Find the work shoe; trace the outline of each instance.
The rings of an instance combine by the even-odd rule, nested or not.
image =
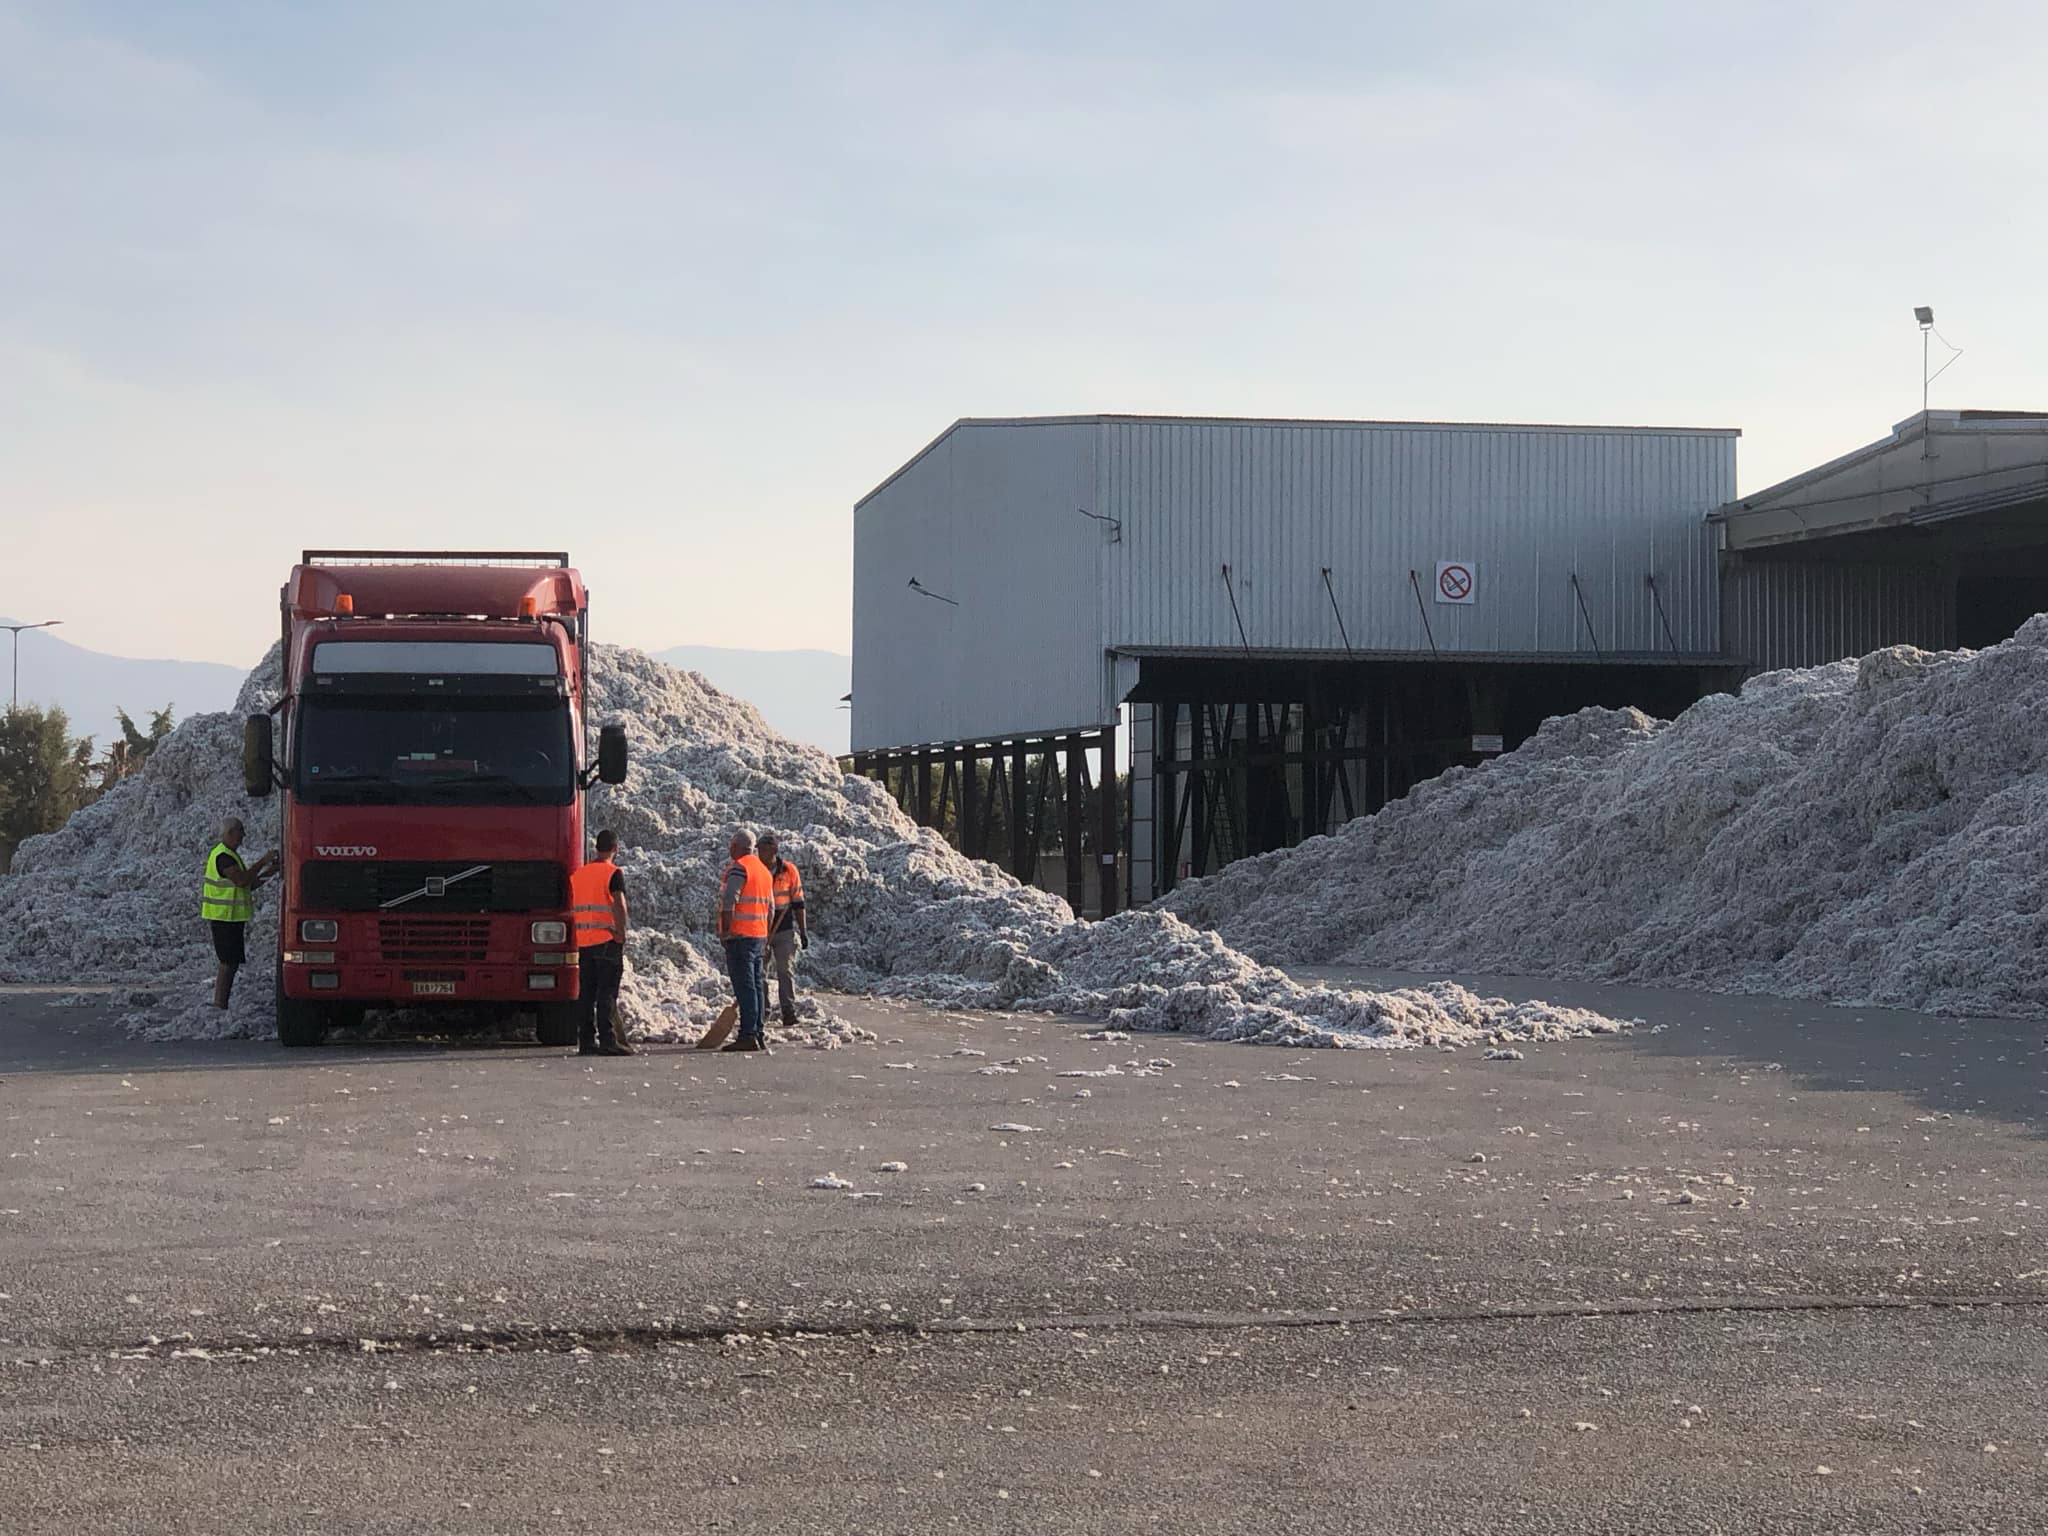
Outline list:
[[[720,1047],[721,1052],[764,1052],[767,1048],[762,1040],[754,1037],[740,1037]]]
[[[634,1056],[639,1054],[634,1047],[621,1040],[605,1041],[595,1048],[595,1054],[607,1056]]]
[[[597,1045],[590,1043],[584,1043],[578,1045],[577,1054],[582,1057],[599,1053]]]
[[[782,1027],[793,1030],[799,1027],[799,1020],[794,1008],[782,1011],[781,1018]]]

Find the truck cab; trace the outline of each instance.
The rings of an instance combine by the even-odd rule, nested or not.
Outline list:
[[[585,855],[584,793],[592,781],[623,782],[626,744],[618,726],[604,728],[597,763],[585,762],[589,642],[588,594],[564,554],[306,551],[282,590],[283,690],[277,706],[245,724],[245,774],[251,794],[279,793],[282,881],[276,984],[280,1040],[308,1046],[372,1008],[445,1008],[533,1014],[543,1044],[574,1043],[578,958],[569,906],[569,876]]]

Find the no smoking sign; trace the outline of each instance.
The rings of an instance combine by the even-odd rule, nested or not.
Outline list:
[[[1476,584],[1475,565],[1469,561],[1442,561],[1437,564],[1436,571],[1435,600],[1441,604],[1471,605],[1475,602]]]

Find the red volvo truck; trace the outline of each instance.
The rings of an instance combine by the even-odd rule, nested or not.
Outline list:
[[[585,853],[584,792],[592,782],[623,783],[627,749],[622,726],[603,726],[595,764],[585,762],[589,684],[588,594],[565,554],[306,550],[282,591],[283,695],[274,709],[245,721],[244,775],[250,795],[280,794],[282,885],[276,984],[279,1039],[286,1046],[317,1045],[332,1026],[359,1021],[367,1008],[437,1006],[532,1013],[543,1044],[574,1044],[577,952],[569,907],[569,877]]]

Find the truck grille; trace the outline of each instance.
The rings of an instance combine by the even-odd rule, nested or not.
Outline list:
[[[558,911],[567,905],[566,873],[560,865],[544,861],[436,861],[308,860],[301,865],[301,900],[308,909],[320,911],[373,911],[412,895],[395,912],[438,913]],[[440,888],[441,895],[413,895],[431,882],[446,882],[480,864],[486,867]]]
[[[381,957],[386,963],[444,965],[462,962],[480,962],[487,958],[491,923],[484,919],[389,917],[378,920],[377,927]]]

